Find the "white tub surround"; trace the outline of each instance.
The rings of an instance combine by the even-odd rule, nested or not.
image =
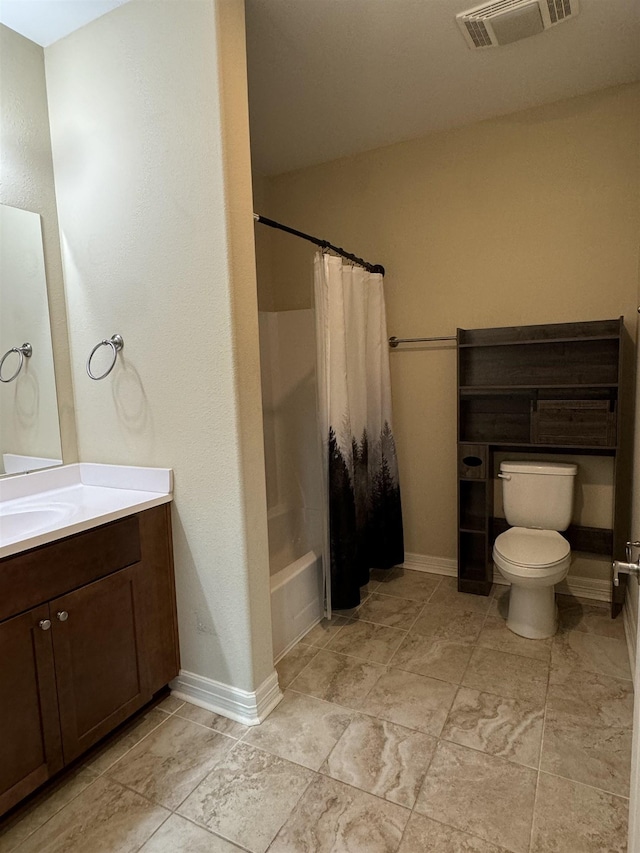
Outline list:
[[[315,550],[309,552],[271,576],[271,600],[274,662],[282,657],[316,624],[323,618],[323,586],[322,557]]]
[[[0,480],[0,558],[19,553],[159,505],[172,501],[173,474],[171,469],[79,463]]]

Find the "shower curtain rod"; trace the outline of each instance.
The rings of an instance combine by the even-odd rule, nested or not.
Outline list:
[[[253,215],[255,221],[273,228],[281,230],[306,240],[324,249],[329,249],[335,252],[342,257],[364,268],[371,273],[378,273],[384,276],[385,270],[382,265],[373,265],[358,257],[326,241],[312,236],[272,220],[255,213]]]

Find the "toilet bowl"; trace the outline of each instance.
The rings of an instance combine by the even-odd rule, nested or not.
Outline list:
[[[502,575],[511,585],[507,627],[518,635],[532,639],[540,639],[553,636],[557,630],[557,609],[555,601],[555,585],[565,579],[570,566],[571,556],[569,543],[557,531],[513,527],[496,538],[493,553],[494,564]]]
[[[511,585],[507,627],[516,634],[531,639],[549,638],[556,633],[558,621],[555,597],[555,585],[565,579],[570,567],[571,555],[569,542],[557,531],[566,529],[570,523],[573,504],[573,485],[577,469],[575,464],[551,462],[502,462],[499,476],[503,481],[503,496],[506,519],[513,526],[495,539],[493,557],[496,568]]]

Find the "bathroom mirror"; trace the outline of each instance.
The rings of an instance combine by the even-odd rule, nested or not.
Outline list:
[[[0,204],[0,360],[4,359],[0,374],[0,475],[9,475],[62,464],[62,458],[51,332],[48,305],[41,223],[39,214]]]

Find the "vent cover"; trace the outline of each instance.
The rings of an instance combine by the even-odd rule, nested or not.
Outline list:
[[[505,45],[539,33],[578,14],[579,10],[579,0],[495,0],[456,15],[456,20],[470,48],[475,49]]]

